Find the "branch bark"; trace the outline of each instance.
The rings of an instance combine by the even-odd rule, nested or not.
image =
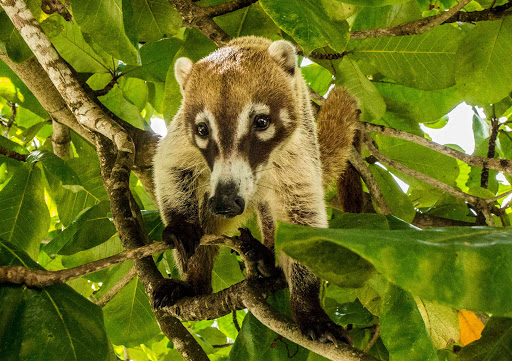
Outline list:
[[[22,162],[26,161],[26,156],[25,154],[21,154],[6,148],[0,145],[0,154]]]
[[[52,129],[53,127],[52,142],[53,150],[54,154],[63,159],[66,159],[70,157],[70,146],[71,136],[69,128],[65,125],[61,124],[54,120],[52,120]]]
[[[72,268],[55,271],[51,271],[35,269],[31,269],[21,266],[0,266],[0,283],[24,284],[29,287],[36,287],[40,288],[52,285],[66,282],[69,280],[76,278],[101,270],[105,269],[117,264],[122,263],[128,260],[139,259],[172,248],[168,245],[161,242],[134,249],[109,257]]]
[[[481,167],[486,167],[511,174],[512,176],[512,161],[505,159],[488,158],[477,156],[472,156],[451,148],[438,144],[420,136],[402,131],[380,125],[376,125],[369,123],[364,123],[362,122],[358,124],[358,128],[364,131],[369,132],[376,133],[395,138],[409,141],[426,147],[451,157],[461,160],[469,165]]]

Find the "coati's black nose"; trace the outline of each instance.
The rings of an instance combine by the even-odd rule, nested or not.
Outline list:
[[[236,184],[232,183],[221,183],[216,187],[215,195],[208,200],[208,204],[209,208],[212,213],[217,215],[221,215],[227,218],[231,218],[243,213],[245,206],[245,202],[243,198],[238,195],[238,188]]]

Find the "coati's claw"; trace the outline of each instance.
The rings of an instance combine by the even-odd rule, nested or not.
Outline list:
[[[187,258],[189,258],[194,254],[195,250],[199,244],[202,236],[201,228],[196,225],[183,221],[181,222],[177,222],[172,225],[167,226],[164,230],[162,236],[162,240],[167,243],[172,245],[181,253],[185,253]]]
[[[251,232],[247,229],[243,228],[239,228],[240,236],[236,236],[234,237],[242,242],[241,251],[246,262],[255,263],[258,271],[263,277],[269,277],[275,274],[276,270],[274,256],[273,252],[252,236]]]
[[[193,292],[190,286],[189,286],[184,282],[179,280],[171,279],[163,279],[160,283],[153,291],[154,308],[158,308],[167,306],[171,306],[181,299],[188,296],[193,296]]]
[[[342,342],[350,345],[354,344],[352,338],[348,332],[342,327],[338,325],[331,321],[319,321],[315,322],[298,324],[304,337],[308,339],[313,341],[317,341],[323,343],[332,343],[337,344],[338,342]]]

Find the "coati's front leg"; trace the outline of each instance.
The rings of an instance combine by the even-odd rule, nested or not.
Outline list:
[[[161,199],[160,209],[166,227],[163,233],[163,241],[175,245],[174,256],[176,265],[180,273],[181,280],[171,279],[163,279],[153,292],[154,306],[159,307],[172,305],[182,298],[199,294],[212,293],[211,276],[214,260],[219,248],[212,246],[199,246],[200,241],[209,222],[201,218],[200,206],[196,194],[194,176],[191,170],[183,170],[176,168],[169,171],[169,178],[166,184],[166,193],[173,196]]]
[[[325,343],[340,341],[351,344],[352,340],[350,334],[342,327],[334,323],[322,308],[320,300],[321,281],[305,266],[295,261],[283,253],[278,257],[288,282],[290,293],[290,304],[292,316],[305,338]],[[323,192],[308,188],[306,184],[298,187],[288,187],[288,190],[296,190],[283,198],[288,201],[286,208],[288,213],[281,218],[295,224],[317,227],[326,227],[327,223],[325,207],[322,199]]]

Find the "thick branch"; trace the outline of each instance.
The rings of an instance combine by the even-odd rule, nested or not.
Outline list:
[[[98,107],[87,95],[73,75],[67,64],[56,51],[45,33],[26,5],[22,0],[0,0],[0,3],[12,22],[36,57],[65,101],[68,106],[80,123],[89,129],[101,133],[115,143],[119,151],[125,152],[130,155],[122,158],[128,165],[132,165],[135,152],[134,145],[127,133]]]
[[[54,154],[61,158],[66,159],[70,157],[70,145],[71,137],[69,128],[65,125],[61,124],[54,120],[52,120],[52,126],[53,130],[52,139],[53,150]]]
[[[368,123],[358,123],[358,128],[367,132],[371,132],[409,141],[426,147],[446,155],[460,160],[472,166],[486,167],[511,174],[512,176],[512,160],[502,159],[488,158],[477,156],[472,156],[446,146],[440,145],[427,139],[414,134],[409,133],[380,125],[376,125]]]
[[[204,13],[211,18],[229,13],[246,7],[258,1],[259,0],[235,0],[227,2],[217,5],[215,5],[203,8]]]
[[[385,215],[391,214],[392,212],[387,203],[383,195],[377,182],[364,162],[362,157],[353,146],[349,160],[350,162],[361,176],[363,179],[368,189],[373,200],[374,200],[377,213]]]
[[[132,249],[144,246],[149,240],[143,229],[143,223],[140,210],[130,191],[129,184],[130,171],[127,167],[127,162],[121,158],[126,156],[126,152],[118,152],[116,157],[111,142],[101,136],[97,136],[97,149],[100,159],[101,172],[110,201],[114,224],[125,249]],[[173,344],[187,361],[208,361],[208,358],[198,343],[178,319],[161,310],[153,310],[160,328],[164,334]],[[142,281],[151,304],[153,304],[152,293],[153,289],[163,278],[151,257],[146,257],[135,261],[134,264],[138,277]]]
[[[475,223],[454,220],[421,213],[417,213],[412,223],[414,225],[420,228],[439,227],[464,226],[475,226]]]
[[[88,263],[77,267],[55,271],[29,269],[22,266],[0,266],[0,283],[24,284],[30,287],[46,287],[52,285],[66,282],[71,279],[77,278],[112,266],[132,259],[139,259],[172,248],[168,245],[161,242],[142,247],[128,251],[106,258]]]

